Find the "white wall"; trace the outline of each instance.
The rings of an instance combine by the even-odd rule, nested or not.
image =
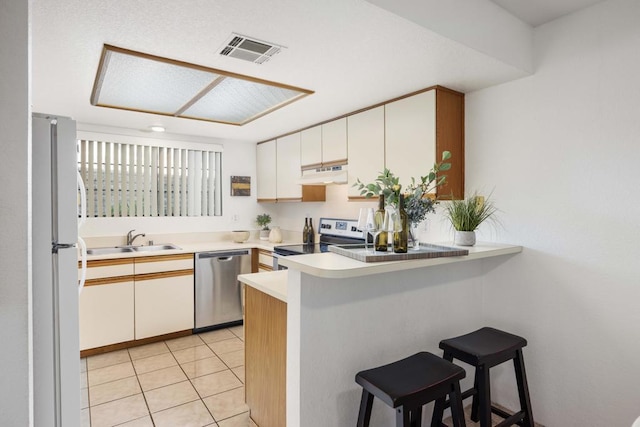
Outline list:
[[[30,370],[31,350],[30,300],[30,240],[29,225],[30,207],[29,203],[30,193],[29,167],[30,107],[29,34],[28,1],[3,1],[0,5],[0,86],[0,144],[5,161],[0,169],[0,181],[3,187],[0,194],[0,270],[2,277],[0,284],[0,340],[2,347],[0,354],[0,426],[29,426],[31,421],[31,374]]]
[[[640,265],[638,258],[640,203],[636,188],[640,180],[640,29],[640,1],[624,0],[606,2],[535,29],[536,73],[531,77],[466,95],[467,183],[471,186],[495,186],[494,199],[502,211],[503,241],[524,245],[524,252],[498,268],[486,272],[483,308],[486,323],[523,335],[530,341],[525,353],[535,419],[547,426],[629,426],[640,413]],[[517,399],[511,388],[511,369],[495,372],[496,401],[517,409]]]
[[[258,229],[254,221],[260,209],[256,203],[256,156],[255,144],[236,141],[224,142],[222,174],[223,215],[218,217],[158,217],[152,218],[136,217],[114,218],[90,218],[81,230],[81,235],[85,237],[106,236],[124,236],[131,228],[149,235],[155,234],[205,232],[220,231],[236,229]],[[252,185],[251,197],[230,197],[230,176],[250,176]]]

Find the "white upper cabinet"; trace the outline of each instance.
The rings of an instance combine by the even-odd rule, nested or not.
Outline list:
[[[400,182],[404,189],[410,182],[411,177],[419,178],[430,171],[436,159],[436,90],[430,90],[385,105],[385,166],[392,171],[395,175],[400,177]]]
[[[277,181],[276,190],[276,197],[278,201],[285,201],[302,200],[302,186],[298,183],[301,176],[301,157],[300,132],[299,132],[277,139],[276,150],[276,162],[277,166],[276,171]]]
[[[275,201],[277,196],[276,167],[276,140],[273,140],[257,145],[256,167],[257,171],[256,173],[257,197],[258,201]]]
[[[301,164],[303,168],[310,165],[319,166],[322,162],[322,126],[316,126],[312,128],[303,130],[301,133]]]
[[[360,197],[360,191],[352,186],[358,178],[365,183],[373,182],[384,167],[385,127],[384,105],[352,115],[347,118],[348,126],[348,148],[347,153],[349,161],[348,174],[348,197]]]
[[[347,120],[346,117],[320,125],[322,126],[322,162],[324,165],[337,164],[345,164],[347,161]]]

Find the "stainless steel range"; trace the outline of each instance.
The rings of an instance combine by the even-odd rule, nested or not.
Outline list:
[[[327,252],[330,245],[335,244],[360,244],[364,242],[363,232],[357,228],[357,220],[348,219],[326,218],[321,218],[318,227],[318,232],[320,236],[318,244],[312,245],[299,244],[297,245],[284,245],[274,247],[273,266],[274,271],[278,270],[287,268],[279,264],[279,258],[285,256],[300,255]]]

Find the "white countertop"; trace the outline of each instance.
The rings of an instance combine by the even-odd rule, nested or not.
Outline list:
[[[287,301],[287,295],[288,273],[285,269],[280,271],[257,273],[239,275],[238,280],[258,290],[282,301],[286,303]]]
[[[413,260],[366,263],[344,256],[330,252],[283,257],[279,258],[278,264],[315,276],[325,278],[343,278],[356,277],[402,270],[419,268],[479,259],[491,257],[518,253],[522,251],[522,247],[518,246],[495,243],[478,242],[474,247],[459,247],[469,250],[469,256],[447,257]],[[455,247],[448,243],[436,243],[441,245]]]
[[[464,247],[470,251],[467,256],[437,258],[401,261],[366,263],[330,252],[281,257],[278,263],[314,276],[326,278],[345,278],[362,276],[447,264],[518,253],[522,251],[522,247],[495,243],[481,243],[473,247]],[[286,269],[281,271],[238,275],[240,281],[282,301],[287,302],[287,294],[288,278]]]

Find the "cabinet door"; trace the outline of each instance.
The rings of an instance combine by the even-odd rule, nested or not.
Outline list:
[[[96,285],[88,285],[84,287],[80,297],[79,316],[80,350],[83,350],[134,340],[134,284],[133,280],[118,282],[112,282]]]
[[[384,167],[385,136],[384,131],[384,105],[348,117],[348,194],[349,198],[360,197],[360,191],[352,186],[358,178],[365,183],[373,182]]]
[[[300,141],[301,149],[301,166],[303,167],[320,166],[322,162],[322,126],[315,126],[315,127],[301,131]]]
[[[256,166],[257,184],[257,197],[258,201],[275,201],[277,196],[276,191],[276,141],[274,140],[257,145],[257,162]]]
[[[300,132],[277,139],[276,151],[277,165],[276,171],[277,179],[276,192],[278,201],[298,201],[302,200],[302,187],[298,182],[301,176],[300,149]]]
[[[168,273],[164,273],[165,277],[160,277],[163,273],[136,276],[135,289],[135,339],[141,339],[194,328],[194,274],[172,276]]]
[[[427,175],[435,161],[436,142],[435,103],[436,99],[435,89],[415,95],[385,105],[385,166],[392,171],[395,175],[400,177],[400,182],[405,188],[410,182],[411,177],[419,178],[420,176]]]
[[[337,164],[342,164],[346,163],[347,157],[347,118],[341,118],[322,125],[322,161],[324,165]]]

